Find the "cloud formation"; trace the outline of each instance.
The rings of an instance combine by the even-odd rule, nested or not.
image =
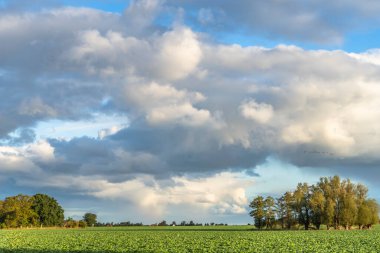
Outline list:
[[[308,1],[298,0],[289,2],[273,0],[263,1],[242,0],[234,1],[222,0],[218,1],[208,0],[168,0],[167,3],[174,6],[192,10],[188,15],[189,22],[199,24],[207,31],[218,31],[224,33],[228,33],[232,30],[236,30],[244,34],[257,35],[261,35],[271,39],[289,39],[295,41],[300,41],[325,44],[339,44],[343,42],[345,33],[355,30],[360,30],[379,23],[379,19],[377,13],[380,9],[380,4],[371,0],[361,1],[342,0],[331,2],[326,0],[320,1]]]
[[[379,164],[380,126],[377,120],[380,116],[379,58],[378,49],[355,54],[342,51],[308,50],[293,46],[279,45],[272,48],[217,44],[184,23],[179,22],[164,28],[153,21],[154,17],[177,3],[177,1],[133,1],[124,14],[117,14],[86,8],[65,7],[31,12],[8,12],[0,16],[0,107],[5,109],[0,111],[0,162],[1,180],[16,189],[24,187],[87,198],[96,198],[105,201],[116,199],[131,203],[136,214],[145,208],[156,209],[159,218],[176,209],[192,204],[203,209],[205,213],[242,214],[247,206],[247,189],[256,185],[250,183],[257,175],[255,169],[266,163],[269,157],[297,167],[315,172],[324,169],[371,182],[378,173],[374,168]],[[65,139],[48,137],[39,140],[34,132],[40,122],[76,122],[93,119],[104,114],[125,118],[129,125],[118,124],[106,129],[100,127],[98,138],[82,136]],[[334,40],[339,40],[341,33],[334,23],[319,24],[321,13],[334,10],[334,5],[322,9],[316,2],[309,5],[299,4],[295,15],[291,18],[282,4],[270,9],[283,17],[287,24],[301,20],[314,27],[321,27]],[[272,1],[264,3],[239,1],[235,7],[223,0],[217,9],[211,1],[184,3],[200,10],[199,18],[205,25],[216,22],[227,8],[232,12],[231,18],[249,27],[248,13],[236,16],[242,5],[255,9],[260,5],[272,5]],[[267,27],[280,36],[310,36],[307,26],[290,25],[294,30],[284,34],[278,32],[281,27],[273,20],[266,24],[258,17],[258,25],[263,29]],[[356,14],[372,18],[371,9],[358,9]],[[347,8],[354,8],[358,4],[349,2]],[[140,18],[145,15],[151,17],[148,21]],[[319,34],[311,39],[323,40]]]

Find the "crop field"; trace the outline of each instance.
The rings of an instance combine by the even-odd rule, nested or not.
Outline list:
[[[225,227],[127,227],[105,228],[69,229],[42,229],[0,230],[0,252],[23,252],[27,253],[38,252],[85,252],[89,253],[112,252],[367,252],[380,252],[380,231],[378,227],[372,230],[358,231],[359,230],[345,231],[253,231],[249,226],[229,226]]]

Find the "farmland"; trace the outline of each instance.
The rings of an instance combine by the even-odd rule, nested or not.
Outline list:
[[[372,230],[332,231],[254,231],[248,226],[226,226],[224,227],[128,227],[73,229],[40,229],[6,230],[0,230],[0,252],[24,252],[28,253],[37,252],[85,252],[89,253],[112,252],[302,252],[380,252],[380,231],[379,226]]]

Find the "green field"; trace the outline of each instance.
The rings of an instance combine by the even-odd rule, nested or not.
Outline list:
[[[89,253],[106,252],[367,252],[380,252],[380,230],[377,226],[374,230],[357,231],[359,230],[344,231],[253,231],[249,226],[228,226],[224,227],[129,227],[74,229],[48,229],[0,230],[0,252],[23,252],[27,253],[38,252],[85,252]]]

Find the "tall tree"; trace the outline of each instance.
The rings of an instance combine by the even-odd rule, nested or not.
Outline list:
[[[63,209],[58,203],[55,199],[45,194],[37,194],[33,196],[33,202],[32,209],[38,214],[39,218],[39,222],[41,225],[48,226],[59,226],[63,225],[64,219],[64,211]]]
[[[87,224],[87,226],[94,226],[97,222],[97,215],[92,213],[86,213],[83,217],[83,222],[84,220]]]
[[[325,198],[322,191],[319,187],[313,186],[312,187],[312,194],[310,198],[310,204],[312,217],[311,220],[313,224],[319,230],[321,225],[323,221],[323,215],[325,204]]]
[[[265,206],[264,199],[262,196],[257,196],[250,204],[250,208],[253,210],[250,212],[250,216],[253,217],[254,221],[254,225],[259,229],[263,229],[262,228],[264,225],[265,210],[264,209]]]
[[[264,203],[265,219],[265,225],[267,229],[269,228],[273,228],[273,227],[275,223],[275,203],[274,199],[270,196],[269,196],[265,199]]]
[[[329,183],[331,187],[331,199],[334,204],[334,219],[333,224],[334,222],[334,228],[337,229],[340,227],[340,217],[342,205],[341,196],[341,190],[342,190],[341,186],[340,177],[336,175],[334,177],[330,178]]]
[[[341,195],[340,199],[341,205],[340,213],[341,211],[340,218],[340,224],[342,224],[345,228],[346,229],[350,229],[352,225],[356,222],[357,214],[358,210],[357,209],[357,204],[355,186],[349,179],[342,181],[341,186]]]
[[[330,183],[330,179],[326,177],[322,177],[318,183],[317,182],[317,187],[320,189],[323,194],[325,200],[325,204],[323,208],[322,216],[322,220],[323,222],[327,227],[327,229],[334,226],[335,209],[335,205],[336,205],[335,201],[333,198],[333,193],[332,188]]]
[[[292,193],[291,192],[287,192],[282,196],[284,197],[285,211],[285,220],[286,228],[289,229],[291,228],[295,221],[294,206],[294,197]]]
[[[305,230],[308,230],[311,222],[311,213],[310,200],[311,196],[310,189],[307,183],[299,183],[296,190],[294,192],[295,208],[297,213],[298,219],[300,224],[304,225]]]
[[[277,219],[280,223],[281,224],[281,228],[283,229],[285,228],[286,210],[286,205],[285,201],[284,196],[280,196],[282,197],[276,199],[276,213]]]

